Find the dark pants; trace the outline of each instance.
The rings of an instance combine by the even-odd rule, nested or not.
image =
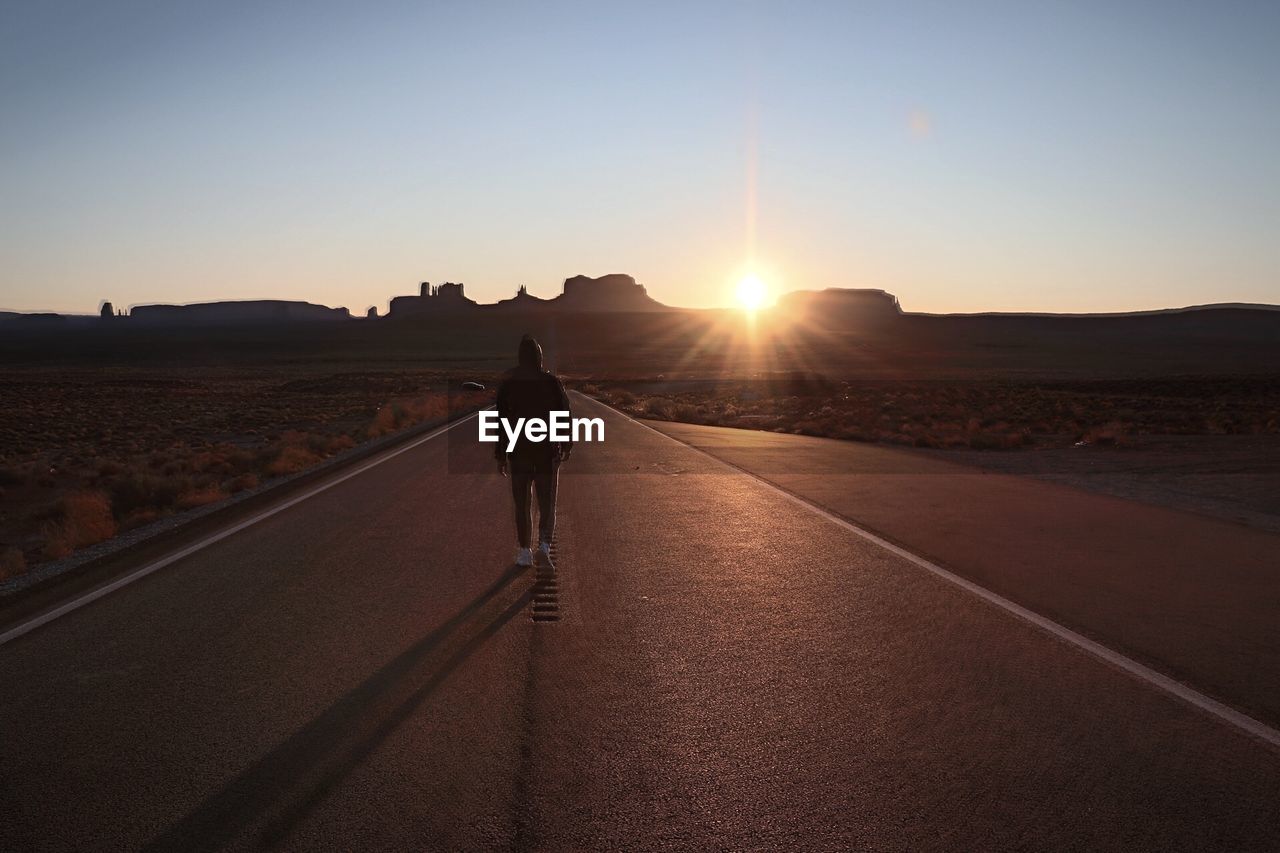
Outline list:
[[[550,542],[554,532],[559,459],[558,454],[548,454],[531,457],[522,457],[512,454],[509,458],[510,476],[515,507],[516,528],[520,547],[531,547],[531,513],[530,486],[536,491],[539,510],[539,541]]]

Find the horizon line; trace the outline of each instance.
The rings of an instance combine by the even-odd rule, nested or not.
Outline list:
[[[1147,316],[1180,313],[1202,310],[1245,310],[1280,311],[1280,303],[1245,302],[1231,301],[1113,311],[1041,311],[1019,310],[945,311],[911,310],[899,309],[902,316],[943,317],[1054,317],[1078,318]],[[138,302],[120,306],[127,312],[118,319],[129,319],[128,312],[140,307],[168,307],[181,308],[213,305],[270,302],[306,305],[333,311],[347,311],[351,320],[389,319],[390,313],[380,313],[372,319],[343,305],[333,306],[304,299],[263,296],[246,298],[219,299],[185,302]],[[104,300],[97,311],[71,311],[48,308],[23,309],[0,306],[0,313],[21,316],[49,315],[72,318],[100,318],[101,305],[108,301]],[[879,288],[828,287],[819,289],[795,289],[779,295],[772,305],[759,309],[757,313],[769,313],[783,297],[795,294],[818,294],[831,291],[890,293]],[[669,305],[655,300],[657,304],[669,311],[703,312],[720,311],[738,312],[743,309],[730,305],[700,307]],[[476,309],[498,306],[509,299],[492,302],[478,302],[470,300]],[[589,313],[650,313],[618,308],[614,311],[599,310]],[[534,297],[549,303],[557,297]]]

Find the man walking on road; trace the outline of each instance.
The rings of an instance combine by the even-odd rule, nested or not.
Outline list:
[[[516,561],[519,566],[532,565],[530,487],[536,491],[539,510],[539,540],[537,555],[544,564],[551,565],[550,547],[555,525],[555,508],[559,465],[569,457],[573,442],[529,441],[523,431],[509,454],[503,441],[496,442],[495,451],[502,476],[510,476],[514,500],[518,547]],[[543,350],[534,338],[526,334],[519,343],[518,365],[504,375],[497,392],[497,413],[502,421],[513,424],[520,419],[538,418],[549,422],[551,411],[570,411],[567,396],[560,379],[543,368]]]

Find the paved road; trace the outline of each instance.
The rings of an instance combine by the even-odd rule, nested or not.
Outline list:
[[[751,472],[906,547],[912,553],[935,560],[988,588],[1184,681],[1274,726],[1280,726],[1280,534],[1205,516],[1087,492],[1026,477],[992,473],[902,449],[821,438],[673,423],[652,423],[653,427]]]
[[[607,412],[607,442],[580,448],[564,475],[559,551],[559,622],[531,621],[533,575],[511,566],[505,483],[484,471],[484,454],[466,426],[399,457],[0,648],[0,849],[516,849],[1274,849],[1280,836],[1280,754],[950,585],[699,453]]]

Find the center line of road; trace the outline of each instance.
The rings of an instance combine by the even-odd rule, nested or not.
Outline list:
[[[1021,619],[1100,660],[1262,741],[1274,749],[1280,749],[1280,731],[1196,690],[1189,686],[1120,653],[907,550],[853,523],[847,519],[799,496],[754,473],[654,428],[594,398],[588,398],[639,426],[675,443],[699,453],[733,472],[745,475],[777,494],[930,573]]]
[[[411,442],[377,456],[342,475],[321,484],[284,502],[204,538],[180,550],[145,565],[109,583],[91,590],[55,608],[45,612],[0,634],[0,646],[60,617],[76,610],[154,572],[233,535],[404,453],[478,416],[479,412],[474,413],[446,424]]]

